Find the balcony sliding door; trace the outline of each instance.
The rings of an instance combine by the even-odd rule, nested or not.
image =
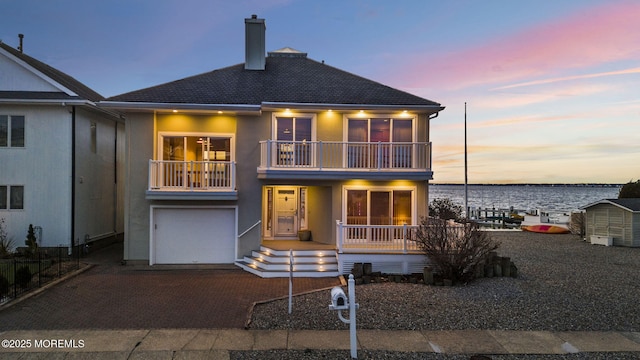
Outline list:
[[[312,118],[308,117],[276,117],[276,131],[277,149],[276,160],[278,165],[283,166],[312,166],[311,155],[311,145],[305,142],[312,140]]]
[[[348,147],[347,162],[349,168],[377,169],[400,168],[412,168],[413,119],[375,118],[368,119],[348,119],[347,141],[349,142]]]
[[[159,151],[161,163],[158,174],[163,181],[160,187],[179,188],[206,188],[227,187],[231,186],[232,140],[232,136],[213,136],[206,134],[178,135],[160,134],[160,141],[161,147]]]

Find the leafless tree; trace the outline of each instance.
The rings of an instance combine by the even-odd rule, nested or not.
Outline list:
[[[415,240],[433,265],[436,272],[441,275],[443,279],[450,279],[453,283],[468,281],[474,277],[476,266],[486,260],[490,252],[494,251],[499,247],[500,243],[491,238],[487,232],[480,230],[478,224],[474,222],[453,223],[445,220],[433,218],[423,218],[420,225],[415,234]]]

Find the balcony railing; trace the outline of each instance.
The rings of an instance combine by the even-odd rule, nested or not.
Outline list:
[[[374,253],[378,252],[393,253],[400,253],[404,254],[420,252],[420,248],[416,242],[412,240],[413,234],[419,225],[358,225],[344,224],[338,220],[336,222],[336,237],[338,252],[343,253],[355,252],[360,253]]]
[[[355,142],[307,141],[285,141],[267,140],[260,142],[261,150],[260,168],[284,170],[288,169],[321,171],[326,170],[346,170],[355,171],[364,170],[397,171],[410,171],[415,170],[426,171],[431,169],[431,143]]]
[[[150,160],[149,165],[149,191],[195,191],[208,192],[223,191],[225,192],[234,191],[236,187],[236,166],[235,162],[223,161],[180,161]]]

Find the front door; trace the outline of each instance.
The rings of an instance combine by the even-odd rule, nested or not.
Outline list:
[[[298,204],[297,197],[298,193],[296,188],[276,188],[275,215],[276,213],[275,222],[275,237],[292,237],[297,236],[298,226]]]

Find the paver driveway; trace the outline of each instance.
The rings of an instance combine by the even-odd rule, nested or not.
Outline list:
[[[81,329],[143,329],[178,328],[241,328],[245,325],[251,305],[255,302],[288,295],[288,279],[263,279],[239,269],[208,269],[204,270],[182,269],[160,270],[147,267],[121,266],[122,244],[117,244],[88,257],[86,261],[94,263],[94,267],[45,291],[40,294],[8,308],[0,311],[0,330]],[[293,283],[294,293],[304,292],[339,285],[338,278],[296,278]]]

